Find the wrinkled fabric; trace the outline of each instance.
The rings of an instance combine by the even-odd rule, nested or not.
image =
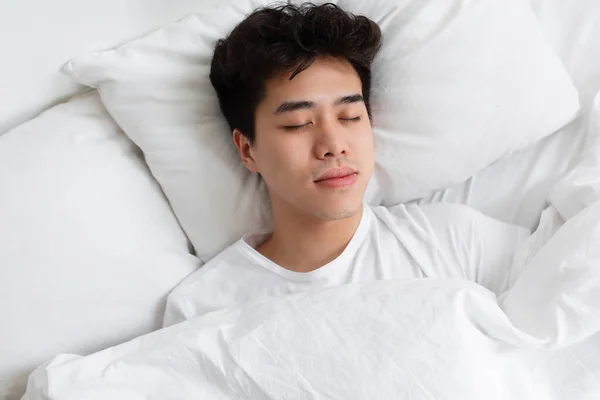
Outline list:
[[[461,399],[594,399],[600,396],[600,203],[595,202],[565,222],[552,206],[546,211],[538,234],[531,237],[515,261],[521,270],[511,289],[498,298],[490,291],[470,281],[433,279],[395,280],[349,285],[314,293],[306,293],[262,301],[205,315],[86,357],[62,355],[37,370],[30,378],[26,400],[57,399],[268,399]]]

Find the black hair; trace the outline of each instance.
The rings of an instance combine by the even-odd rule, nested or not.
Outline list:
[[[310,66],[318,56],[328,56],[344,58],[352,65],[361,80],[364,101],[370,118],[371,64],[381,46],[382,39],[380,27],[367,17],[353,15],[330,3],[319,5],[305,3],[298,6],[289,4],[257,9],[236,26],[227,38],[217,41],[211,65],[210,79],[219,99],[220,107],[231,129],[239,129],[251,143],[255,140],[254,117],[256,108],[264,96],[265,81],[282,72],[292,72],[290,79]]]

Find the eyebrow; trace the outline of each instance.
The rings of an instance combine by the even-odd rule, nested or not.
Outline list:
[[[300,110],[305,109],[311,109],[316,107],[316,103],[311,101],[288,101],[290,102],[285,102],[279,105],[273,114],[278,114]],[[364,102],[363,96],[359,94],[354,94],[341,97],[334,102],[334,105],[338,105],[349,104],[359,102]]]
[[[279,105],[273,114],[279,114],[287,112],[290,112],[303,109],[310,109],[315,107],[317,103],[310,101],[292,101],[288,102],[285,102]]]
[[[334,104],[336,105],[349,104],[359,102],[364,102],[364,99],[362,95],[358,94],[354,94],[352,95],[344,96],[338,99]]]

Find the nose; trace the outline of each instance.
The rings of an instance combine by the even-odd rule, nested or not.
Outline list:
[[[330,157],[334,158],[347,155],[348,151],[348,147],[344,137],[343,136],[343,131],[333,123],[327,121],[323,121],[320,127],[320,129],[316,130],[317,137],[315,141],[315,145],[316,157],[319,159],[326,159]]]

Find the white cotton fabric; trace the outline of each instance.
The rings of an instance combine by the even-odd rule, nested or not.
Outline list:
[[[575,117],[579,107],[577,93],[564,67],[545,39],[538,22],[527,2],[517,0],[379,1],[340,0],[338,4],[349,11],[369,16],[381,25],[385,43],[374,63],[372,99],[377,160],[375,176],[364,200],[371,204],[395,205],[462,181],[500,157],[536,141],[561,128]],[[222,38],[254,8],[269,3],[265,0],[244,0],[202,12],[112,50],[95,53],[73,59],[63,69],[78,82],[98,88],[104,104],[126,133],[143,151],[148,165],[162,187],[199,257],[206,262],[246,232],[270,227],[270,215],[263,183],[243,167],[231,142],[231,133],[219,109],[217,99],[208,77],[214,44]]]
[[[189,252],[188,243],[159,187],[144,164],[139,152],[107,114],[95,91],[57,106],[0,137],[0,399],[12,400],[22,397],[28,375],[39,365],[58,353],[71,352],[87,354],[118,344],[161,327],[166,297],[170,290],[200,264]]]
[[[375,280],[420,278],[424,277],[468,279],[479,283],[498,294],[506,290],[511,273],[510,267],[516,250],[530,234],[526,229],[499,222],[464,206],[443,204],[420,207],[415,205],[394,207],[391,211],[384,207],[364,206],[362,218],[354,235],[342,253],[329,263],[311,272],[301,273],[285,269],[261,255],[254,249],[265,240],[269,233],[254,233],[246,235],[187,278],[169,295],[164,324],[168,326],[196,316],[263,298],[318,290],[355,282],[370,282]]]
[[[499,297],[477,284],[461,279],[407,279],[348,284],[336,288],[265,299],[198,317],[90,356],[61,355],[37,369],[30,379],[25,400],[126,399],[187,399],[191,398],[272,400],[279,399],[324,399],[366,400],[375,399],[425,400],[437,399],[460,400],[516,400],[549,399],[590,400],[600,397],[600,228],[600,203],[595,203],[565,223],[552,208],[548,208],[539,237],[533,235],[523,249],[525,256],[514,262],[524,264],[511,289]]]

